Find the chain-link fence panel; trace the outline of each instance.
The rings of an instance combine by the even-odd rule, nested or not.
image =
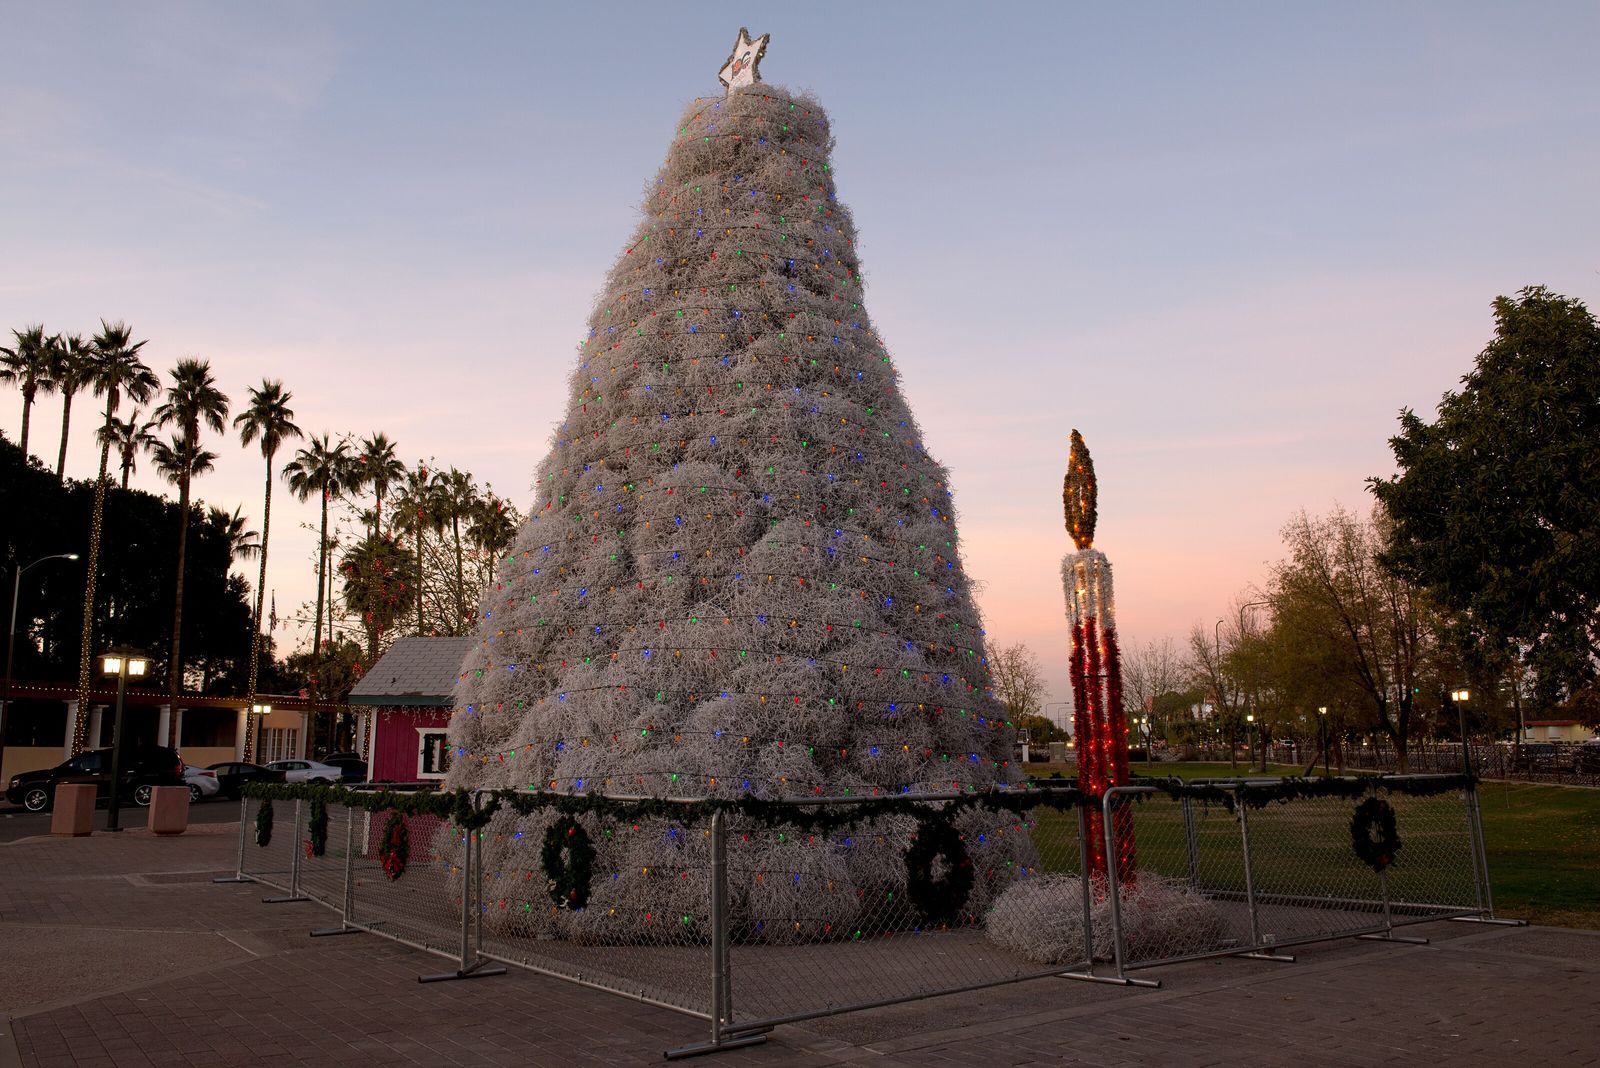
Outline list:
[[[352,850],[350,858],[350,924],[413,946],[448,956],[459,956],[462,942],[462,897],[466,883],[468,833],[446,818],[424,814],[401,816],[393,812],[349,809]]]
[[[243,817],[245,821],[245,842],[241,872],[259,883],[287,892],[291,889],[295,869],[297,842],[299,832],[297,814],[305,802],[295,801],[270,801],[247,797],[243,805]],[[271,816],[263,819],[262,808],[270,808]]]
[[[305,809],[305,819],[299,840],[300,858],[299,890],[302,894],[327,907],[343,912],[347,879],[347,859],[358,844],[354,841],[352,819],[359,819],[361,812],[342,805],[307,802]]]
[[[824,834],[731,822],[727,871],[730,915],[729,982],[732,1018],[743,1028],[1055,974],[1085,967],[1094,938],[1085,906],[1079,809],[1039,806],[1020,813],[978,805],[949,818],[940,802],[930,802],[910,815],[875,818]]]
[[[548,809],[522,814],[508,808],[498,811],[481,834],[482,952],[493,959],[706,1018],[712,1013],[712,827],[709,818],[690,821],[657,818],[623,821],[592,814],[569,817]]]

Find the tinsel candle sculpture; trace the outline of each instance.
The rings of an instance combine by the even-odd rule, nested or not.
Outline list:
[[[1093,547],[1097,515],[1097,487],[1092,459],[1080,433],[1073,429],[1063,492],[1065,524],[1077,550],[1062,559],[1063,586],[1072,643],[1070,671],[1075,707],[1074,721],[1079,787],[1092,795],[1129,782],[1129,765],[1111,567],[1105,555]],[[1134,878],[1136,859],[1131,813],[1125,806],[1117,811],[1115,826],[1118,877],[1126,883]],[[1089,808],[1090,839],[1088,857],[1091,876],[1104,876],[1107,864],[1103,819],[1099,808]]]
[[[477,639],[457,688],[449,786],[668,797],[879,797],[1008,788],[1022,779],[1011,759],[1014,732],[991,693],[980,616],[960,558],[948,473],[930,455],[897,381],[900,374],[866,312],[854,221],[836,193],[829,119],[816,101],[761,82],[756,66],[767,43],[743,33],[722,74],[727,93],[690,104],[633,232],[596,301],[571,379],[567,412],[536,475],[536,501],[480,606]],[[581,817],[594,849],[592,891],[580,911],[543,900],[539,850],[551,820],[501,814],[484,838],[487,875],[517,889],[509,908],[528,933],[607,941],[697,937],[703,914],[705,828]],[[748,825],[730,834],[731,906],[745,931],[787,940],[860,936],[859,915],[879,900],[903,901],[915,821],[900,817],[833,837]],[[988,898],[1034,864],[1026,827],[1017,818],[978,808],[958,820],[977,880],[961,914],[976,923]]]

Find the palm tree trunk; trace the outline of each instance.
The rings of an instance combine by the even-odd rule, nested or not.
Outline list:
[[[247,700],[253,704],[256,696],[258,677],[258,665],[261,646],[260,624],[265,591],[270,523],[270,505],[272,489],[273,455],[269,453],[266,459],[266,471],[263,522],[261,536],[261,561],[253,614],[252,641],[248,671]]]
[[[178,700],[182,679],[181,634],[187,540],[189,523],[190,477],[188,469],[191,448],[186,441],[184,458],[185,470],[180,482],[180,526],[178,542],[177,571],[175,586],[175,598],[168,687],[169,691],[169,725],[167,745],[176,749],[178,742]]]
[[[463,562],[459,526],[459,514],[452,514],[452,523],[455,551],[456,602],[457,614],[455,625],[451,632],[458,635],[464,632],[465,624],[465,614]]]
[[[64,389],[62,427],[56,474],[59,482],[63,479],[70,424],[70,416],[73,399],[73,393]]]
[[[19,444],[25,460],[27,456],[31,414],[31,408],[34,402],[35,391],[36,387],[30,388],[26,386],[23,390],[23,412],[20,433]]]
[[[322,653],[322,623],[327,560],[327,521],[328,503],[327,490],[324,486],[322,497],[319,548],[318,593],[314,619],[313,670],[319,666]],[[321,678],[318,671],[318,692],[320,692]]]
[[[125,491],[127,490],[133,462],[133,453],[132,449],[122,450],[121,459],[121,489]]]
[[[106,491],[110,441],[103,441],[93,509],[87,565],[80,649],[77,712],[73,726],[72,751],[74,755],[83,751],[90,706],[89,696],[94,604]],[[116,390],[112,388],[107,394],[106,425],[110,426],[118,399]]]
[[[423,557],[423,541],[424,533],[420,507],[416,525],[416,553],[417,561],[416,584],[417,630],[418,637],[423,634],[424,622],[423,589],[424,570]]]

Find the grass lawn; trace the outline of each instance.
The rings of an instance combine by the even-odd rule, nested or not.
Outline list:
[[[1544,924],[1600,929],[1600,790],[1506,782],[1485,782],[1480,787],[1479,800],[1497,914]],[[1174,775],[1182,778],[1231,777],[1235,773],[1228,763],[1136,763],[1135,774]],[[1149,858],[1158,869],[1177,868],[1181,828],[1151,828]],[[1314,837],[1334,839],[1326,844],[1342,854],[1349,839],[1341,827],[1328,827]],[[1270,766],[1269,775],[1298,774],[1304,767]],[[1068,776],[1075,770],[1070,765],[1061,770]]]

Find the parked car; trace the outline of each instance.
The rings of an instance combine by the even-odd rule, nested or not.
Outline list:
[[[366,781],[368,767],[367,763],[354,754],[335,754],[322,759],[322,763],[330,765],[341,769],[341,781],[345,783],[357,783]]]
[[[285,782],[285,776],[283,772],[247,762],[224,762],[211,765],[208,770],[215,773],[223,793],[231,800],[239,801],[241,787],[248,782]]]
[[[1510,767],[1513,771],[1556,770],[1560,763],[1560,748],[1553,742],[1524,742],[1520,745],[1512,744],[1509,761]]]
[[[1581,743],[1575,747],[1573,755],[1573,772],[1580,774],[1600,774],[1600,737]]]
[[[341,781],[344,769],[318,761],[291,759],[271,762],[265,766],[268,770],[283,772],[285,782],[294,783],[307,782],[331,784]]]
[[[21,773],[10,778],[5,799],[32,812],[44,811],[52,807],[56,785],[91,783],[97,786],[97,798],[109,798],[113,752],[108,748],[85,751],[53,768]],[[151,789],[156,785],[183,785],[183,764],[177,750],[165,747],[143,747],[124,751],[118,769],[120,782],[119,797],[147,807],[151,801]]]
[[[220,784],[214,771],[185,764],[183,770],[184,784],[189,787],[191,803],[196,803],[207,797],[216,796],[220,791]]]

